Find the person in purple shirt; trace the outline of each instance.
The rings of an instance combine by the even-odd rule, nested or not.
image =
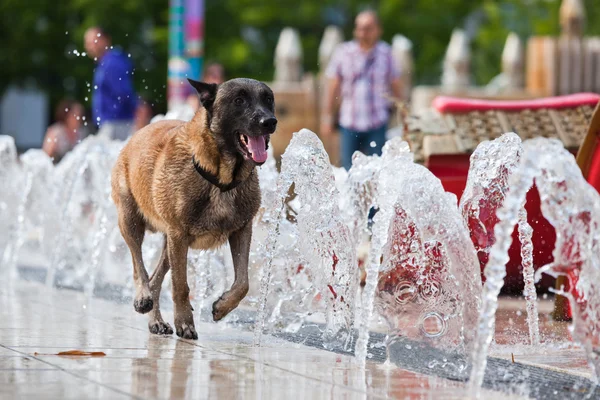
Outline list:
[[[133,67],[129,57],[117,48],[113,48],[110,35],[103,29],[99,27],[92,27],[87,30],[84,37],[84,43],[88,55],[98,63],[94,71],[92,98],[92,117],[99,128],[98,135],[114,140],[125,140],[132,134],[134,116],[137,105],[136,96],[132,81]]]
[[[355,21],[354,40],[338,45],[326,70],[327,83],[325,103],[323,109],[321,125],[321,134],[325,137],[331,136],[336,122],[333,114],[336,101],[339,97],[342,103],[339,112],[340,139],[341,149],[340,153],[343,167],[349,169],[352,163],[352,156],[355,151],[361,151],[368,155],[379,154],[385,141],[390,105],[388,96],[399,98],[402,91],[399,68],[395,65],[390,46],[381,40],[382,28],[377,14],[372,9],[358,14]]]

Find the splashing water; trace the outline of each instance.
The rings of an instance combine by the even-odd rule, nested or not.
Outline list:
[[[305,293],[318,310],[324,312],[326,321],[326,329],[325,336],[331,338],[341,332],[349,333],[353,325],[353,310],[358,278],[356,256],[348,228],[343,222],[338,204],[339,194],[336,187],[331,164],[322,144],[315,134],[307,130],[302,130],[294,135],[282,158],[281,172],[278,179],[276,196],[270,210],[275,210],[269,221],[269,235],[265,247],[270,260],[266,266],[261,285],[261,302],[256,331],[256,337],[258,342],[266,319],[266,306],[270,283],[274,273],[273,252],[281,235],[283,213],[290,188],[294,183],[295,203],[294,216],[297,222],[297,251],[289,248],[287,254],[297,252],[302,263],[297,267],[294,263],[291,267],[296,269],[296,274],[286,275],[290,280],[295,281],[308,279],[312,284],[311,290]]]
[[[368,232],[367,225],[369,210],[374,206],[377,189],[377,181],[382,165],[382,161],[380,157],[376,156],[367,156],[357,151],[352,158],[352,166],[346,175],[342,175],[335,180],[340,183],[340,209],[342,210],[345,223],[350,227],[353,243],[358,244]]]
[[[65,248],[65,244],[69,242],[69,238],[73,221],[68,219],[69,213],[69,208],[71,205],[71,199],[75,196],[76,183],[81,179],[88,167],[87,155],[85,153],[83,161],[76,171],[77,172],[69,174],[67,181],[65,193],[67,193],[65,201],[62,204],[61,221],[66,222],[56,237],[56,242],[47,275],[46,282],[47,286],[53,286],[55,283],[56,272],[62,270],[65,259],[63,255]]]
[[[406,144],[398,149],[393,148],[394,143],[386,143],[382,156],[381,165],[377,179],[377,191],[375,203],[379,209],[373,220],[371,247],[366,266],[366,281],[357,320],[358,336],[355,348],[355,354],[358,361],[364,363],[367,356],[367,346],[369,338],[369,325],[372,317],[375,295],[383,249],[386,242],[390,223],[393,213],[393,208],[400,189],[393,184],[384,191],[379,189],[390,179],[390,174],[383,174],[384,171],[402,171],[402,164],[412,163],[412,157]],[[387,152],[391,149],[397,151]],[[396,154],[400,157],[392,157]]]
[[[16,177],[20,176],[21,172],[18,163],[17,151],[13,137],[9,136],[0,136],[0,187],[4,188],[0,199],[0,225],[7,228],[0,230],[0,253],[4,255],[5,247],[15,236],[16,223],[17,223],[14,211],[10,206],[18,203],[18,197],[20,193],[18,189],[17,181]]]
[[[21,158],[25,183],[22,193],[22,196],[18,203],[17,210],[17,222],[11,238],[8,244],[5,248],[2,260],[2,264],[9,272],[10,276],[14,279],[17,275],[17,262],[20,250],[25,242],[28,233],[26,227],[26,214],[28,206],[31,201],[31,195],[36,183],[45,188],[49,178],[46,172],[52,168],[52,162],[42,150],[33,149],[26,152]]]
[[[27,204],[33,184],[33,172],[28,172],[26,178],[26,182],[23,191],[17,210],[17,220],[12,233],[9,237],[9,241],[3,252],[2,263],[7,270],[11,279],[16,279],[16,274],[15,270],[19,251],[24,242],[25,228],[25,214]]]
[[[258,346],[261,342],[261,337],[265,328],[267,308],[267,304],[269,293],[269,288],[271,285],[274,266],[275,255],[277,246],[277,240],[280,236],[280,227],[282,223],[281,219],[285,206],[285,198],[280,198],[276,197],[274,200],[275,209],[273,207],[271,212],[275,211],[274,216],[263,216],[267,225],[269,234],[265,242],[263,251],[267,259],[261,275],[259,301],[257,318],[254,335],[254,344]],[[281,186],[278,181],[278,193]]]
[[[469,230],[481,263],[485,264],[488,259],[490,250],[495,240],[493,227],[499,221],[495,213],[503,203],[509,186],[509,179],[517,167],[522,153],[522,145],[520,137],[514,133],[508,133],[495,140],[480,143],[470,157],[470,166],[466,186],[459,205],[465,223]]]
[[[574,161],[555,141],[526,142],[524,150],[515,134],[508,134],[496,141],[482,144],[473,154],[467,187],[460,204],[427,169],[415,163],[406,143],[397,138],[388,142],[381,157],[355,154],[349,173],[332,167],[321,142],[311,131],[297,132],[282,159],[282,173],[278,174],[272,157],[259,171],[262,199],[261,209],[255,220],[250,259],[251,275],[250,292],[243,304],[258,309],[254,333],[257,343],[264,331],[282,330],[293,333],[306,321],[325,321],[324,338],[350,345],[353,330],[359,331],[354,353],[361,364],[366,361],[371,322],[375,313],[388,323],[392,343],[397,338],[414,338],[432,346],[462,354],[473,349],[472,386],[481,385],[487,351],[493,335],[494,316],[513,228],[519,222],[530,332],[537,331],[530,227],[523,209],[525,195],[535,180],[539,188],[544,214],[557,230],[555,262],[543,269],[549,274],[568,274],[575,291],[569,295],[574,303],[574,338],[584,344],[593,365],[597,365],[592,339],[598,330],[600,302],[596,297],[598,277],[598,194],[584,182]],[[26,250],[13,252],[16,247],[30,248],[35,240],[42,241],[40,265],[47,269],[48,283],[81,286],[90,297],[98,286],[121,285],[119,296],[130,296],[132,278],[129,251],[118,231],[116,211],[110,199],[110,170],[123,145],[91,136],[54,167],[43,154],[32,152],[18,164],[13,141],[0,136],[0,181],[12,190],[0,195],[0,218],[9,228],[0,239],[2,253],[17,266],[30,261]],[[232,266],[228,246],[208,252],[190,252],[188,260],[193,299],[205,308],[230,285]],[[156,260],[162,247],[162,235],[148,235],[143,246],[144,261],[149,268]],[[357,250],[364,243],[370,244],[365,288],[360,289]],[[480,318],[476,316],[482,300],[478,257],[488,263]],[[368,215],[373,206],[378,209],[371,232],[367,228]]]
[[[111,193],[110,175],[96,171],[92,176],[92,183],[93,191],[97,196],[96,203],[96,207],[93,224],[90,235],[92,239],[90,251],[91,254],[87,275],[90,278],[84,282],[84,292],[91,298],[94,292],[102,257],[106,254],[109,216],[114,207],[111,200]],[[104,171],[111,169],[113,160],[109,153],[100,148],[99,150],[88,154],[89,159],[89,165],[97,166]]]
[[[101,272],[97,264],[103,250],[99,250],[98,246],[105,248],[104,242],[108,232],[108,225],[116,226],[116,212],[110,198],[110,172],[123,144],[119,142],[109,142],[99,137],[89,137],[72,152],[68,154],[55,169],[56,175],[56,184],[61,190],[56,191],[55,208],[60,211],[53,248],[45,284],[52,286],[58,282],[62,286],[82,286],[91,291],[89,280],[95,281],[96,274]],[[102,221],[110,217],[110,221]]]
[[[14,168],[18,159],[16,145],[13,137],[9,136],[0,135],[0,162],[7,168]],[[6,171],[4,168],[0,173],[5,179]]]
[[[557,236],[553,262],[539,269],[535,275],[538,280],[543,272],[554,276],[567,275],[576,295],[569,294],[573,310],[573,338],[583,346],[596,377],[599,370],[598,348],[600,327],[600,300],[598,284],[600,280],[600,262],[598,248],[600,209],[600,196],[584,179],[572,155],[564,149],[560,142],[552,139],[536,138],[525,142],[523,155],[517,169],[509,179],[509,189],[503,205],[497,212],[498,222],[494,230],[495,239],[485,271],[486,281],[484,287],[483,305],[479,320],[477,336],[472,356],[471,388],[476,396],[481,387],[487,362],[486,358],[492,338],[499,293],[504,281],[512,231],[518,220],[528,191],[535,182],[540,194],[542,213],[555,228]]]
[[[376,291],[376,303],[379,313],[384,316],[390,325],[394,335],[413,338],[425,341],[439,348],[460,353],[465,356],[473,341],[472,332],[475,326],[479,307],[481,282],[476,254],[458,211],[456,196],[444,191],[440,181],[427,168],[414,163],[406,143],[392,140],[387,144],[382,157],[383,165],[378,178],[376,203],[380,210],[375,218],[370,259],[364,298],[371,295],[366,289]],[[358,347],[365,344],[359,339],[356,354],[359,359],[365,350]],[[370,321],[367,314],[360,321]]]
[[[255,220],[250,262],[251,276],[262,278],[259,286],[254,278],[243,307],[254,306],[259,311],[255,326],[257,343],[263,330],[294,332],[307,320],[325,323],[324,335],[327,343],[340,342],[351,351],[353,329],[359,330],[355,349],[358,359],[364,363],[373,309],[385,317],[394,335],[412,337],[411,328],[418,328],[414,337],[458,348],[468,346],[470,340],[463,326],[472,326],[478,303],[478,275],[474,250],[460,221],[455,196],[444,193],[439,181],[424,168],[415,164],[407,144],[398,139],[388,142],[381,157],[356,154],[351,171],[333,168],[321,142],[312,132],[305,130],[296,134],[282,159],[282,172],[278,173],[272,158],[258,170],[262,195],[261,209]],[[110,170],[123,144],[92,137],[84,141],[55,167],[49,166],[51,178],[45,190],[54,194],[45,198],[37,193],[29,197],[49,200],[48,214],[42,226],[48,244],[42,251],[49,284],[80,287],[91,297],[99,286],[121,285],[121,296],[131,296],[132,282],[129,252],[118,230],[116,211],[110,199]],[[422,241],[418,250],[421,261],[411,284],[429,300],[420,302],[412,326],[397,326],[393,315],[395,308],[386,304],[386,296],[399,297],[402,293],[386,285],[385,274],[410,268],[397,262],[401,257],[395,249],[398,227],[403,223],[404,214],[411,219]],[[188,262],[191,290],[200,311],[215,300],[230,283],[233,268],[229,248],[225,247],[207,252],[190,252]],[[371,248],[366,287],[360,292],[357,250],[361,244],[371,241]],[[162,236],[148,234],[143,245],[143,258],[149,269],[159,256],[162,246]],[[445,324],[444,333],[433,336],[424,329],[432,321]],[[379,208],[371,239],[367,222],[369,211],[373,207]],[[40,206],[32,204],[25,209],[26,222],[31,220]],[[450,281],[463,285],[465,296],[452,298],[457,294]],[[432,210],[445,217],[426,216]],[[168,280],[163,294],[170,292]],[[24,195],[22,187],[14,192]],[[35,175],[35,182],[44,179]]]
[[[193,301],[198,304],[197,313],[200,320],[207,321],[212,321],[211,307],[214,301],[216,301],[232,282],[233,263],[229,254],[229,246],[225,246],[220,249],[207,251],[193,250],[188,253],[188,267],[189,275],[193,278],[191,288],[191,293],[193,297]]]
[[[529,330],[530,341],[531,345],[536,346],[540,344],[540,336],[538,320],[537,299],[537,294],[535,286],[533,259],[533,246],[532,242],[533,230],[527,220],[527,213],[524,203],[519,213],[518,227],[519,239],[521,246],[521,255],[523,268],[524,288],[523,294],[527,305],[527,318]]]
[[[520,137],[514,133],[506,133],[496,140],[483,142],[479,144],[471,157],[467,184],[459,206],[476,248],[482,266],[488,262],[489,252],[495,240],[493,228],[498,221],[496,213],[504,201],[509,187],[509,179],[517,168],[523,151],[522,143]],[[527,304],[528,321],[531,343],[535,345],[539,344],[539,334],[537,304],[537,296],[534,284],[532,229],[527,222],[527,214],[524,207],[519,216],[518,230],[521,249],[525,287],[524,294]]]

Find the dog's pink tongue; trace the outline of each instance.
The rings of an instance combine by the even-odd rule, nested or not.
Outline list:
[[[267,154],[265,141],[265,137],[261,135],[262,136],[248,136],[248,148],[252,155],[253,160],[258,163],[265,162],[267,158]]]

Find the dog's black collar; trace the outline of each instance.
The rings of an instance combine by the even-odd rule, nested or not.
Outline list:
[[[213,185],[220,189],[221,192],[226,192],[234,189],[242,183],[242,181],[236,179],[240,168],[243,164],[243,160],[238,160],[235,167],[233,175],[234,180],[230,183],[225,185],[219,182],[218,177],[211,173],[205,169],[196,161],[194,156],[192,156],[192,160],[195,170],[206,180]]]

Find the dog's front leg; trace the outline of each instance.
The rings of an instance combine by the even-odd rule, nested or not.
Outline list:
[[[161,253],[160,260],[151,277],[149,285],[153,300],[153,308],[149,315],[149,320],[148,324],[150,332],[155,334],[168,335],[173,333],[171,326],[163,320],[160,308],[160,298],[161,288],[164,278],[170,267],[168,256],[168,241],[165,234],[163,249]]]
[[[213,319],[216,321],[220,320],[237,307],[241,300],[245,297],[249,290],[248,271],[249,254],[252,234],[252,223],[251,221],[241,229],[230,235],[229,240],[234,265],[235,279],[231,289],[223,294],[213,305]]]
[[[187,255],[189,243],[188,239],[182,235],[169,233],[167,236],[168,258],[172,271],[172,293],[174,305],[174,321],[176,334],[180,337],[187,339],[192,339],[196,340],[198,337],[194,325],[192,309],[189,298],[189,287],[187,281]]]

